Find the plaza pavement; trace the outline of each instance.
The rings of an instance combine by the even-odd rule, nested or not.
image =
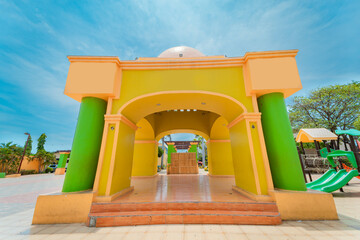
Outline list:
[[[334,197],[340,219],[339,221],[284,221],[282,225],[278,226],[221,225],[161,225],[94,228],[89,228],[82,224],[35,225],[31,225],[32,218],[37,196],[43,194],[61,191],[64,176],[57,176],[53,174],[23,176],[19,178],[10,178],[0,179],[0,239],[62,239],[99,239],[103,240],[114,239],[134,240],[138,239],[145,240],[149,239],[154,240],[160,239],[164,240],[191,239],[234,239],[238,240],[247,239],[274,239],[278,240],[287,239],[304,239],[308,240],[315,239],[331,240],[338,239],[344,240],[348,239],[355,240],[360,239],[360,179],[353,179],[350,184],[344,188],[345,193],[335,192]]]

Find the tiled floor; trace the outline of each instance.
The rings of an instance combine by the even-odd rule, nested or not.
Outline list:
[[[138,178],[132,179],[132,185],[135,187],[133,192],[117,199],[115,202],[162,202],[185,201],[203,201],[226,202],[253,202],[253,201],[237,193],[232,191],[232,186],[236,184],[234,178],[226,178],[208,177],[202,169],[199,175],[195,174],[177,175],[167,175],[162,172],[159,176],[148,178]]]
[[[234,239],[238,240],[245,239],[274,239],[278,240],[287,239],[322,239],[326,240],[343,239],[348,239],[355,240],[360,239],[360,179],[353,179],[350,185],[345,187],[345,193],[335,192],[334,197],[341,221],[287,221],[279,226],[215,225],[164,225],[142,226],[98,228],[89,228],[81,224],[43,225],[31,226],[31,221],[35,203],[36,197],[39,193],[48,193],[56,191],[60,191],[63,180],[63,176],[50,175],[37,175],[11,179],[0,179],[0,239],[59,239],[63,240],[68,239],[127,239],[134,240],[139,239],[143,240],[150,239],[169,239],[173,240],[180,239]]]

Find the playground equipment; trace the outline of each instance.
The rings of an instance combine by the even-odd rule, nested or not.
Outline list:
[[[295,141],[300,143],[301,149],[298,148],[299,155],[302,168],[305,180],[307,183],[306,172],[311,182],[312,181],[311,172],[315,172],[324,171],[329,168],[328,162],[326,159],[327,154],[337,148],[336,143],[338,136],[328,130],[324,128],[311,128],[307,129],[301,129],[298,134]],[[308,154],[304,148],[303,143],[312,143],[312,141],[315,144],[316,152]],[[320,144],[321,140],[325,145],[325,148],[320,149]],[[327,142],[330,141],[330,144]]]
[[[352,170],[348,172],[343,169],[337,172],[336,169],[337,166],[334,161],[334,157],[341,157],[345,156],[356,169],[358,166],[353,152],[338,150],[331,152],[326,156],[333,169],[328,170],[327,172],[318,179],[312,182],[306,184],[307,188],[321,191],[329,193],[340,189],[344,186],[354,177],[358,176],[359,172],[356,170]]]
[[[347,146],[348,144],[351,150],[354,154],[355,159],[357,164],[357,170],[360,171],[360,151],[358,143],[358,140],[357,140],[360,135],[360,131],[359,131],[355,129],[350,129],[346,130],[336,130],[335,133],[341,136],[342,136],[344,144],[345,150],[348,150]]]

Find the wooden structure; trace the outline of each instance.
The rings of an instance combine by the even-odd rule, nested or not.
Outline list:
[[[170,174],[198,174],[198,168],[196,156],[196,153],[190,152],[192,153],[172,153],[171,155],[171,159],[172,159],[171,163],[168,167],[167,173]]]

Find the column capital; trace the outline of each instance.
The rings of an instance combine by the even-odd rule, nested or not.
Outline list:
[[[104,114],[105,120],[105,122],[111,123],[122,122],[124,123],[134,130],[137,130],[138,126],[137,128],[136,124],[131,121],[123,115],[121,114],[111,114],[113,115],[106,114],[105,116]]]
[[[261,113],[259,112],[257,113],[243,113],[234,119],[234,120],[227,125],[228,129],[232,128],[234,126],[238,123],[245,119],[246,120],[250,120],[257,121],[261,119]]]

